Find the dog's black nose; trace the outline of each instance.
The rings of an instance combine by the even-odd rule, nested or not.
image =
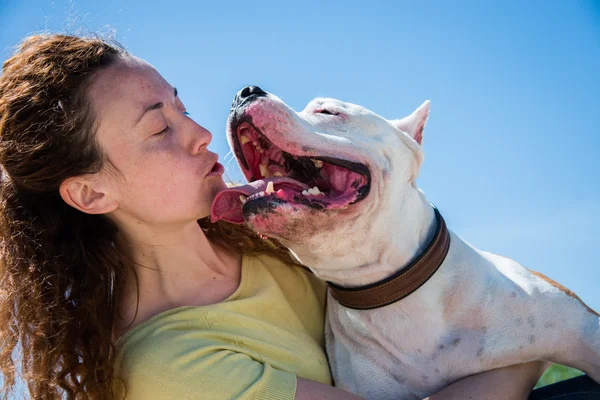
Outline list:
[[[267,93],[257,86],[247,86],[242,89],[238,94],[242,99],[249,97],[253,95],[259,96],[263,96],[267,94]]]
[[[234,98],[232,105],[233,108],[239,107],[241,105],[245,102],[252,99],[263,96],[267,96],[267,93],[257,86],[246,86],[238,92]]]

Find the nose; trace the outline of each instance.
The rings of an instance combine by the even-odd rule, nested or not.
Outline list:
[[[194,126],[191,130],[192,134],[189,135],[188,140],[188,150],[190,154],[199,154],[208,147],[212,140],[212,134],[206,129],[200,125],[194,122]]]
[[[242,105],[243,103],[254,100],[254,99],[259,97],[266,96],[267,93],[257,86],[246,86],[238,92],[234,98],[232,105],[232,108],[236,108]]]

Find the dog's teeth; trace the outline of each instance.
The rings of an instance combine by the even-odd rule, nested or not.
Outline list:
[[[319,189],[317,186],[314,187],[308,190],[309,193],[313,195],[319,195],[323,194]]]
[[[260,172],[263,177],[265,178],[270,176],[270,174],[268,168],[266,164],[260,164],[259,167]]]
[[[254,146],[256,151],[260,154],[262,154],[264,151],[261,146],[257,141],[254,141],[252,142]]]
[[[263,197],[265,196],[265,192],[263,191],[256,193],[250,196],[245,200],[248,201]]]
[[[313,186],[315,187],[305,190],[303,190],[302,193],[305,196],[311,195],[313,196],[320,195],[324,195],[317,186]]]
[[[284,175],[280,172],[278,171],[274,173],[273,172],[273,176],[280,177]]]
[[[265,191],[268,194],[270,194],[274,192],[274,186],[273,182],[268,182],[267,187]]]
[[[243,205],[244,204],[245,204],[247,200],[247,196],[241,195],[240,194],[239,198]]]
[[[315,196],[316,195],[323,195],[325,194],[321,192],[317,186],[312,187],[312,188],[302,191],[302,194],[306,196],[309,195]]]
[[[314,165],[317,169],[319,169],[323,167],[323,161],[319,160],[312,159],[312,161]]]
[[[242,134],[241,136],[240,134],[240,141],[241,145],[243,145],[249,142],[250,140],[246,135]]]

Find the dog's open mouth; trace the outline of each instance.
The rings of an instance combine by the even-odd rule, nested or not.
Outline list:
[[[244,215],[271,211],[283,204],[289,204],[323,210],[343,209],[365,198],[369,192],[371,179],[369,169],[364,164],[328,157],[318,157],[312,158],[295,156],[277,147],[264,135],[248,122],[242,122],[235,131],[234,138],[237,155],[243,171],[250,184],[229,188],[218,193],[212,204],[211,221],[224,220],[234,223],[244,223]]]

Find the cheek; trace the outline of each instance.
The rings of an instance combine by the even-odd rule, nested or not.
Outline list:
[[[158,206],[170,204],[179,196],[185,195],[185,191],[193,187],[194,183],[190,176],[190,166],[185,164],[182,159],[176,161],[164,157],[157,159],[148,158],[143,162],[133,162],[126,171],[128,191],[131,195],[147,203],[154,203]]]

